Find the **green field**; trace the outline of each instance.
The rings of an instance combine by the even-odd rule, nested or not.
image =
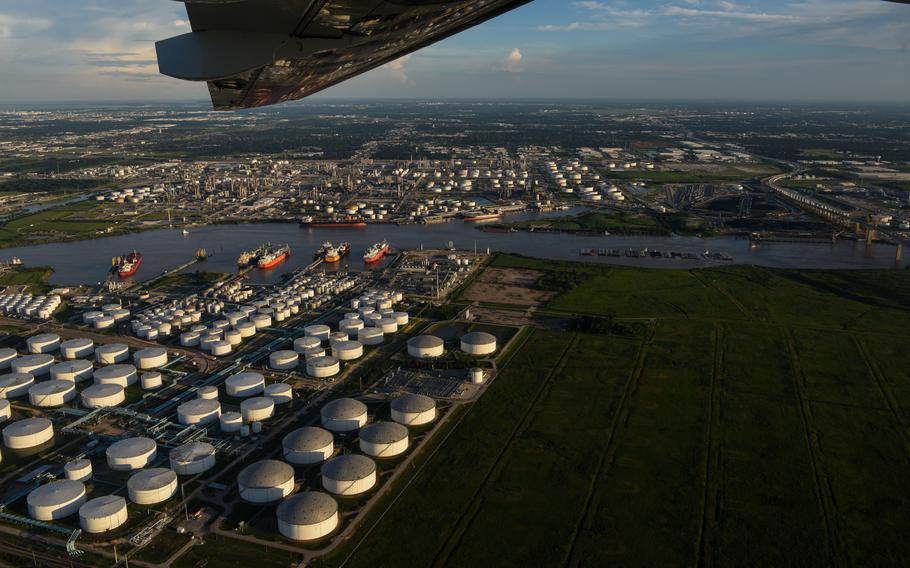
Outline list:
[[[95,201],[81,201],[44,210],[36,213],[11,220],[0,227],[0,246],[19,246],[36,241],[44,241],[91,237],[115,225],[115,221],[109,216],[92,216],[99,209]]]
[[[43,267],[16,268],[0,275],[0,288],[13,285],[26,285],[31,293],[39,293],[43,292],[48,288],[47,283],[54,271],[52,267]]]
[[[539,311],[570,318],[577,314],[613,315],[648,323],[620,336],[534,329],[478,402],[472,406],[393,504],[388,500],[368,516],[355,537],[317,565],[394,566],[549,566],[902,565],[910,552],[906,532],[910,525],[910,366],[906,354],[906,329],[910,328],[910,271],[789,271],[736,266],[719,269],[654,271],[498,256],[491,264],[560,273],[575,272],[578,278]]]

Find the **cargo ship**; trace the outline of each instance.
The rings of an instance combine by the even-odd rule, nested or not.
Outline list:
[[[369,247],[363,256],[364,262],[368,263],[379,262],[389,250],[389,243],[385,240],[374,244]]]
[[[464,222],[481,222],[501,219],[503,215],[497,211],[484,210],[478,213],[466,213],[463,218]]]
[[[328,263],[334,263],[340,261],[342,258],[350,253],[351,247],[350,243],[346,242],[336,247],[331,242],[327,241],[314,254],[314,260],[322,259]]]
[[[316,219],[310,216],[306,216],[299,223],[301,227],[312,228],[334,228],[345,229],[356,228],[358,229],[367,227],[367,223],[361,218],[353,217],[338,218]]]
[[[123,257],[116,257],[113,259],[114,269],[121,278],[126,278],[135,274],[138,270],[142,262],[142,254],[136,251],[134,251]]]
[[[271,243],[266,243],[259,246],[258,248],[251,251],[242,251],[237,260],[238,267],[246,267],[256,263],[259,259],[262,256],[271,249]]]
[[[268,251],[258,258],[257,265],[259,269],[269,269],[274,267],[281,263],[289,257],[291,253],[290,245],[285,245],[280,247],[274,248],[270,247]]]

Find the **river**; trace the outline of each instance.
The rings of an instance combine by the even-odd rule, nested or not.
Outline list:
[[[190,227],[188,236],[175,227],[87,240],[4,249],[0,253],[2,259],[18,256],[29,266],[51,265],[55,270],[50,282],[55,285],[95,284],[104,280],[112,258],[136,250],[143,253],[143,264],[133,279],[143,282],[192,259],[199,248],[205,248],[210,254],[209,259],[190,268],[218,272],[236,272],[236,259],[242,250],[251,249],[266,241],[276,244],[290,244],[294,253],[285,263],[271,271],[252,270],[249,279],[256,284],[274,282],[282,273],[311,263],[313,252],[326,240],[352,243],[352,254],[339,265],[353,270],[365,269],[361,256],[367,246],[385,237],[396,248],[445,247],[451,242],[458,248],[509,252],[544,258],[659,268],[683,268],[731,264],[723,261],[579,256],[581,248],[648,249],[700,254],[707,250],[731,255],[735,262],[782,268],[895,268],[893,246],[844,240],[834,244],[794,243],[768,243],[752,246],[747,239],[728,237],[703,238],[678,236],[666,237],[585,236],[557,233],[495,233],[478,230],[475,224],[459,221],[433,225],[400,225],[375,224],[363,229],[311,229],[288,223],[260,223]],[[508,221],[574,214],[584,209],[510,215]]]

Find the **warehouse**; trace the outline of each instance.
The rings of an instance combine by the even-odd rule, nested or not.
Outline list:
[[[497,348],[497,340],[494,335],[484,332],[472,332],[463,336],[460,342],[462,351],[467,354],[477,356],[489,355],[495,352]]]
[[[117,384],[125,388],[135,383],[138,378],[137,370],[133,365],[127,364],[114,364],[95,370],[93,374],[95,384]]]
[[[243,400],[240,405],[240,410],[244,423],[249,423],[256,422],[268,419],[274,414],[275,404],[274,400],[268,397],[254,397]]]
[[[130,501],[139,505],[149,505],[159,503],[171,498],[177,490],[177,474],[173,470],[166,468],[152,468],[139,471],[131,476],[126,484]]]
[[[35,377],[43,376],[48,373],[50,369],[54,364],[54,357],[48,354],[34,354],[24,356],[14,360],[11,363],[11,368],[14,373],[28,373]]]
[[[226,395],[233,397],[241,398],[259,395],[264,391],[265,381],[263,374],[253,372],[243,372],[230,376],[225,382]]]
[[[310,541],[325,537],[337,528],[339,520],[338,505],[334,499],[325,493],[312,491],[307,491],[293,496],[282,502],[278,507],[276,513],[278,521],[279,532],[287,538],[298,541]]]
[[[31,405],[44,408],[58,407],[73,399],[77,394],[74,382],[62,380],[50,380],[35,384],[29,388],[29,401]]]
[[[157,347],[151,347],[138,350],[134,355],[134,363],[137,368],[141,370],[152,370],[166,365],[168,361],[168,354],[166,349]]]
[[[423,359],[439,357],[444,354],[444,343],[441,338],[431,335],[418,335],[408,340],[407,345],[408,354],[413,357],[419,359]]]
[[[50,482],[35,489],[28,494],[27,503],[29,515],[36,520],[47,521],[61,519],[77,513],[80,507],[86,501],[86,488],[82,482],[64,479]]]
[[[80,382],[87,380],[93,376],[93,366],[91,362],[86,360],[77,359],[66,361],[53,365],[50,369],[50,375],[52,379],[59,380],[64,380],[72,382]]]
[[[64,472],[67,479],[82,482],[86,482],[92,478],[93,470],[91,461],[83,458],[84,459],[78,459],[68,462],[64,465]]]
[[[60,346],[60,351],[63,358],[68,360],[85,358],[93,356],[94,350],[94,344],[92,340],[85,338],[76,338],[62,342]]]
[[[53,439],[54,435],[53,425],[51,421],[45,418],[37,417],[19,420],[12,423],[5,427],[2,432],[3,440],[5,446],[11,449],[26,449],[39,446]]]
[[[31,387],[35,383],[34,378],[30,373],[10,373],[0,377],[0,398],[8,399],[15,398],[26,395]]]
[[[366,454],[373,457],[384,458],[395,457],[405,452],[409,445],[409,438],[408,429],[404,426],[395,422],[376,422],[362,428],[359,433],[359,448]]]
[[[284,459],[293,464],[303,465],[319,463],[331,457],[334,450],[334,439],[331,433],[322,428],[309,426],[296,429],[285,436],[282,441]]]
[[[129,360],[129,351],[126,345],[118,343],[113,343],[99,346],[95,350],[95,358],[98,363],[104,365],[111,365]]]
[[[103,408],[116,406],[124,402],[126,397],[124,388],[118,384],[99,384],[88,387],[81,392],[81,402],[84,407],[89,408]]]
[[[204,442],[191,442],[175,448],[170,452],[169,461],[171,467],[178,475],[194,475],[205,472],[213,467],[216,462],[214,445]]]
[[[398,423],[407,426],[419,426],[432,422],[436,417],[436,404],[433,399],[424,395],[408,393],[392,400],[390,404],[391,414],[391,418]]]
[[[359,495],[373,488],[376,482],[376,465],[373,460],[365,456],[354,454],[348,454],[335,457],[325,462],[321,468],[322,482],[324,488],[331,493],[344,496]]]
[[[181,424],[188,425],[205,425],[218,420],[221,414],[221,406],[217,399],[202,399],[198,398],[181,404],[177,407],[178,420]]]
[[[320,411],[322,424],[324,428],[332,432],[347,432],[357,430],[366,424],[367,420],[367,407],[362,403],[356,400],[349,398],[340,398],[332,401],[323,406]]]
[[[294,490],[294,469],[286,463],[275,460],[262,460],[246,467],[238,474],[238,486],[241,498],[248,502],[255,503],[268,503],[280,500],[289,495]]]
[[[117,471],[130,471],[143,468],[151,464],[156,457],[157,445],[150,437],[133,437],[118,441],[108,447],[106,451],[107,463],[110,468]]]
[[[306,362],[307,374],[314,378],[328,378],[337,375],[340,371],[340,362],[336,357],[325,356],[323,357],[314,357]]]
[[[126,501],[123,497],[112,495],[107,495],[92,499],[81,505],[78,510],[80,521],[80,527],[87,533],[96,534],[116,529],[125,523],[128,518],[128,513]]]

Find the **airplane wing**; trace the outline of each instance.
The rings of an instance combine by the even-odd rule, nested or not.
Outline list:
[[[160,73],[178,78],[207,82],[214,108],[222,110],[263,106],[302,98],[377,67],[527,3],[532,0],[184,0],[192,32],[157,42],[156,47]]]

